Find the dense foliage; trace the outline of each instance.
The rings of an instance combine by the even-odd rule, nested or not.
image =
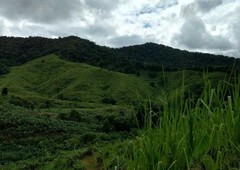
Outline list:
[[[128,158],[129,158],[127,165],[128,169],[140,169],[138,170],[153,169],[159,170],[166,169],[205,169],[209,170],[218,169],[240,169],[240,99],[239,94],[240,80],[237,76],[234,81],[229,81],[229,79],[222,81],[215,87],[212,86],[211,80],[206,78],[204,82],[205,85],[201,95],[196,102],[192,97],[184,99],[183,94],[185,86],[183,81],[182,90],[177,91],[173,101],[171,103],[168,97],[163,98],[164,107],[163,108],[159,115],[160,122],[157,126],[153,123],[152,118],[156,113],[153,111],[148,112],[145,119],[146,123],[146,129],[134,142],[132,151]]]
[[[32,169],[30,168],[44,169],[45,165],[48,170],[52,163],[56,163],[56,167],[52,169],[59,169],[58,166],[65,166],[66,168],[79,169],[75,167],[77,162],[81,164],[80,159],[82,159],[93,152],[84,152],[87,150],[91,150],[92,144],[103,142],[112,142],[133,137],[134,133],[129,133],[135,124],[129,120],[132,117],[126,116],[124,117],[118,113],[112,113],[111,115],[105,114],[91,113],[74,110],[68,110],[64,112],[61,111],[55,114],[55,118],[51,118],[52,113],[30,110],[8,104],[0,106],[0,148],[1,152],[0,161],[0,169],[14,169]],[[72,163],[68,165],[68,161],[58,162],[62,159],[66,160],[70,159]],[[101,154],[99,156],[99,163],[102,164]],[[104,122],[109,121],[107,127]]]
[[[1,63],[0,64],[0,75],[3,75],[9,73],[9,68],[5,65]]]
[[[64,38],[52,39],[37,37],[22,38],[6,37],[0,37],[0,89],[2,93],[0,97],[0,169],[145,169],[240,169],[240,142],[240,119],[239,115],[240,107],[239,89],[240,85],[238,71],[240,60],[227,57],[208,54],[187,52],[152,43],[115,49],[99,46],[90,41],[71,36]],[[209,71],[206,76],[202,68]],[[135,74],[124,74],[115,71]],[[236,69],[231,69],[234,64]]]
[[[148,43],[141,45],[132,46],[115,49],[97,45],[91,41],[72,36],[63,38],[53,39],[38,37],[21,38],[7,37],[0,37],[0,61],[8,65],[17,65],[41,56],[48,54],[55,53],[59,55],[64,59],[78,62],[82,62],[101,67],[128,73],[137,73],[137,71],[143,69],[148,70],[159,71],[163,67],[167,70],[178,70],[184,69],[201,70],[204,68],[209,68],[209,70],[221,71],[225,71],[233,66],[235,62],[238,67],[240,64],[240,60],[223,56],[219,56],[201,53],[183,51],[162,45],[152,43]]]

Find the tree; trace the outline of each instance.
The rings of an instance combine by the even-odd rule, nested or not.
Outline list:
[[[7,96],[8,94],[8,88],[4,87],[2,90],[2,96]]]

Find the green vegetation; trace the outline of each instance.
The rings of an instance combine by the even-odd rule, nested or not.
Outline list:
[[[5,65],[1,63],[0,64],[0,76],[4,75],[5,74],[9,73],[9,68]]]
[[[85,63],[114,71],[117,71],[127,73],[137,73],[141,70],[161,71],[163,65],[165,69],[170,71],[186,69],[202,71],[203,68],[207,68],[211,71],[224,71],[231,69],[235,61],[237,66],[240,66],[240,60],[223,56],[219,56],[201,53],[195,53],[184,51],[161,45],[150,43],[116,49],[100,46],[91,41],[72,36],[63,38],[53,39],[38,37],[21,38],[9,37],[0,37],[0,61],[9,66],[18,65],[42,56],[53,53],[58,54],[62,59],[77,62]]]
[[[93,156],[95,161],[95,166],[103,166],[103,160],[101,154],[97,157],[92,146],[98,143],[107,142],[113,143],[135,137],[136,122],[132,121],[134,116],[131,102],[137,101],[137,96],[146,97],[148,92],[148,83],[137,77],[132,75],[127,75],[84,64],[73,63],[64,61],[55,55],[48,55],[48,56],[37,59],[20,66],[12,67],[10,72],[0,79],[0,87],[2,91],[0,98],[0,141],[1,156],[0,161],[1,169],[27,169],[36,168],[41,169],[46,167],[51,169],[68,168],[77,169],[80,167],[87,167],[89,162],[84,159]]]
[[[2,96],[7,96],[8,94],[8,90],[5,86],[2,90]]]
[[[126,121],[121,120],[119,113],[106,114],[97,114],[91,115],[87,112],[72,110],[61,112],[57,115],[53,115],[53,113],[44,112],[40,113],[27,109],[7,104],[0,107],[0,127],[1,129],[0,134],[1,144],[0,142],[1,157],[0,161],[1,169],[11,169],[14,167],[17,169],[29,169],[34,168],[41,169],[44,167],[55,167],[51,169],[64,167],[68,168],[77,169],[76,166],[82,166],[81,160],[89,155],[93,155],[96,151],[92,149],[94,144],[105,142],[115,143],[120,140],[124,140],[128,138],[133,138],[134,133],[129,133],[131,128],[137,127],[132,122],[130,123],[131,117],[127,116],[123,118]],[[104,128],[104,121],[108,120],[111,131],[106,131]],[[99,155],[99,166],[103,165],[102,159]],[[128,128],[119,128],[119,125],[124,124]]]
[[[168,98],[163,99],[164,105],[163,109],[159,116],[160,122],[156,127],[151,120],[155,112],[149,112],[146,119],[147,123],[146,128],[136,140],[134,140],[133,148],[126,165],[130,169],[214,169],[240,169],[240,134],[239,136],[240,129],[240,97],[239,99],[240,81],[238,77],[233,81],[220,81],[216,87],[213,87],[211,81],[206,78],[203,92],[199,99],[196,102],[190,97],[185,100],[183,97],[184,88],[184,81],[182,85],[182,89],[176,92],[175,101],[169,102]]]
[[[43,108],[47,106],[56,107],[80,107],[92,108],[108,104],[109,105],[113,105],[117,104],[123,105],[131,102],[137,99],[137,95],[147,97],[148,91],[148,84],[135,76],[110,71],[100,68],[91,66],[86,64],[82,64],[67,62],[60,59],[55,55],[49,55],[45,57],[42,57],[20,66],[11,68],[11,72],[0,80],[0,88],[8,87],[10,103],[22,106],[26,106],[28,108],[31,103],[37,107]]]
[[[98,46],[89,41],[74,37],[54,39],[48,39],[39,37],[23,38],[16,38],[0,37],[0,60],[1,64],[0,73],[0,169],[140,169],[211,169],[240,169],[240,97],[240,79],[238,74],[239,60],[220,56],[182,51],[159,45],[148,43],[143,45],[114,49]],[[235,69],[230,69],[235,62]]]

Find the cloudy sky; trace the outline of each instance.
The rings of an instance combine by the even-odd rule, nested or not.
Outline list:
[[[116,47],[153,42],[191,51],[198,51],[240,57],[240,0],[0,0],[0,36],[21,36],[26,37],[30,36],[59,37],[74,35],[91,40],[101,45]]]

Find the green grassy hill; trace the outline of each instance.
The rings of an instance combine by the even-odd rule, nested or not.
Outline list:
[[[9,96],[16,96],[22,99],[33,102],[34,105],[38,105],[40,108],[47,100],[51,106],[66,105],[72,104],[74,101],[75,107],[98,107],[104,104],[115,104],[120,105],[129,104],[133,101],[138,99],[138,95],[146,98],[148,94],[148,84],[141,79],[131,75],[115,72],[81,63],[73,63],[62,60],[54,54],[39,58],[20,66],[12,67],[10,73],[1,77],[0,80],[0,88],[7,87],[9,92]]]
[[[9,169],[29,169],[32,165],[41,169],[45,169],[45,165],[54,169],[61,169],[60,165],[67,166],[66,162],[75,160],[74,166],[82,166],[80,160],[85,158],[89,153],[94,154],[91,148],[92,143],[111,142],[132,137],[131,129],[136,127],[136,122],[134,122],[132,111],[132,103],[139,98],[146,98],[149,94],[148,90],[149,86],[147,81],[144,78],[111,71],[85,64],[67,62],[52,54],[15,67],[11,67],[10,72],[0,77],[0,90],[7,86],[8,92],[7,96],[0,95],[0,148],[1,152],[0,161],[0,169],[4,168]]]
[[[145,113],[155,113],[151,118],[154,125],[154,119],[162,117],[161,113],[173,113],[171,109],[177,109],[179,104],[183,104],[189,92],[190,91],[197,95],[202,95],[204,82],[208,85],[206,81],[213,82],[206,88],[210,89],[216,85],[218,81],[226,79],[226,73],[220,72],[213,72],[209,73],[204,77],[202,72],[190,70],[182,71],[158,71],[142,70],[136,74],[125,74],[118,72],[112,71],[82,63],[76,63],[67,61],[60,59],[57,55],[51,54],[31,61],[19,66],[11,67],[8,74],[1,75],[0,80],[0,90],[5,87],[9,90],[7,95],[0,95],[0,149],[1,153],[0,162],[0,169],[88,169],[88,167],[95,167],[91,169],[111,168],[112,170],[117,164],[120,168],[126,166],[126,154],[132,153],[132,146],[135,142],[127,142],[135,137],[141,130],[137,128],[145,124],[148,120]],[[194,102],[194,98],[189,98],[193,100],[186,100]],[[181,98],[181,102],[177,101]]]
[[[12,104],[29,108],[90,108],[92,109],[104,107],[121,106],[132,106],[132,104],[143,100],[148,101],[149,99],[155,102],[159,105],[163,97],[162,91],[168,89],[172,93],[176,89],[181,88],[183,76],[185,77],[184,81],[187,90],[195,91],[195,93],[201,93],[201,86],[203,85],[202,76],[202,72],[186,70],[186,71],[165,72],[159,71],[144,71],[139,73],[139,75],[131,75],[112,71],[82,63],[76,63],[67,61],[60,59],[57,55],[51,54],[31,61],[19,66],[11,67],[10,73],[0,76],[0,89],[7,87],[9,93],[8,96],[4,96],[0,95],[0,103],[9,102]],[[217,81],[225,78],[225,73],[220,72],[212,72],[207,75]]]

